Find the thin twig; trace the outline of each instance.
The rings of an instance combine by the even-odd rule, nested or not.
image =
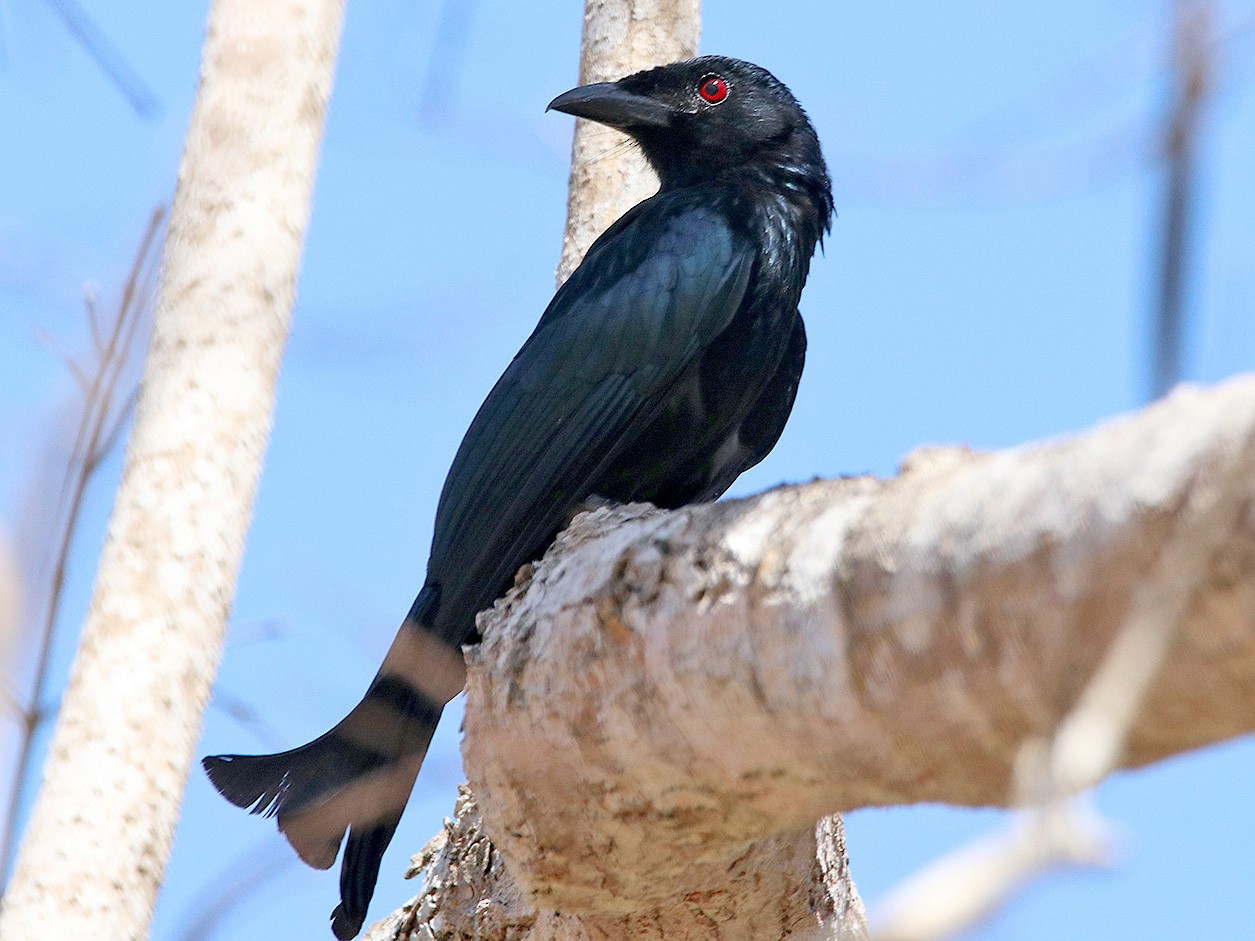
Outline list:
[[[1203,110],[1212,88],[1214,46],[1209,42],[1213,13],[1208,0],[1177,0],[1174,48],[1174,99],[1164,134],[1164,157],[1167,167],[1157,304],[1154,322],[1154,348],[1148,396],[1152,400],[1162,396],[1181,379],[1186,312],[1188,263],[1193,242],[1194,199],[1197,182],[1197,148]]]
[[[121,402],[111,421],[107,423],[98,452],[98,457],[87,465],[90,470],[94,471],[102,459],[112,452],[126,426],[127,419],[134,409],[138,399],[138,388],[134,388]]]
[[[36,341],[58,359],[71,375],[79,389],[86,397],[89,393],[90,379],[80,365],[69,351],[61,345],[60,341],[50,333],[42,329],[36,329],[33,334]]]
[[[85,292],[84,303],[92,344],[93,353],[98,357],[103,354],[104,342],[100,331],[99,316],[96,295],[92,292]]]
[[[155,116],[160,109],[157,97],[130,66],[115,46],[111,43],[97,24],[75,0],[44,0],[56,13],[69,33],[75,38],[121,93],[139,117],[147,120]]]
[[[100,349],[96,370],[90,378],[83,376],[83,405],[58,499],[59,506],[65,509],[55,517],[54,528],[59,528],[54,545],[54,562],[47,592],[47,601],[36,641],[37,656],[33,682],[28,704],[18,708],[21,721],[21,741],[18,760],[13,771],[13,786],[5,819],[3,849],[0,858],[0,877],[6,880],[17,846],[18,819],[24,782],[29,778],[35,734],[46,713],[41,706],[47,685],[53,636],[60,609],[68,561],[88,484],[100,463],[118,439],[118,432],[130,407],[120,412],[110,424],[118,382],[135,349],[138,325],[152,295],[155,250],[165,213],[161,206],[153,212],[129,272],[110,333]],[[98,343],[98,331],[93,325],[93,344]],[[88,304],[88,318],[91,322],[93,304]],[[126,401],[133,404],[134,396],[128,393]]]

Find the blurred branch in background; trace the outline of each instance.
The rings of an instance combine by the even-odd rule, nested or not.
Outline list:
[[[453,116],[457,87],[463,74],[475,5],[474,0],[443,0],[419,99],[420,105],[419,121],[429,125],[445,124]]]
[[[1163,157],[1167,165],[1160,242],[1158,289],[1153,323],[1153,350],[1147,399],[1160,398],[1182,378],[1183,340],[1186,325],[1190,252],[1196,240],[1197,150],[1204,107],[1213,89],[1215,46],[1210,42],[1214,18],[1210,0],[1177,0],[1173,52],[1173,92],[1163,134]]]
[[[138,116],[146,121],[154,118],[161,109],[155,94],[130,66],[120,52],[110,41],[99,26],[75,0],[43,0],[57,15],[67,30],[78,42],[123,96]]]
[[[20,568],[12,533],[0,531],[0,681],[4,680],[12,675],[18,651],[24,600]],[[22,710],[14,691],[7,682],[0,682],[0,716],[8,712],[18,713]]]
[[[11,790],[0,847],[0,880],[7,879],[18,840],[21,799],[30,776],[36,732],[51,710],[45,700],[52,647],[63,594],[70,550],[73,544],[86,491],[101,462],[114,448],[135,402],[137,353],[142,348],[148,311],[154,292],[164,207],[159,207],[152,213],[131,266],[116,309],[108,323],[102,323],[94,296],[88,295],[85,305],[92,346],[92,364],[85,368],[64,351],[59,353],[83,395],[53,514],[42,518],[40,506],[28,508],[37,522],[26,531],[21,559],[29,563],[21,566],[26,598],[30,599],[24,632],[34,656],[35,664],[27,695],[20,694],[16,668],[4,674],[5,706],[13,711],[20,727],[18,758],[11,772]]]
[[[992,106],[984,114],[953,129],[926,151],[879,154],[833,154],[848,194],[880,204],[902,205],[972,203],[999,205],[1050,198],[1091,188],[1125,176],[1143,164],[1155,123],[1133,103],[1139,89],[1152,80],[1160,64],[1160,23],[1141,23],[1137,29],[1088,56],[1073,61],[1030,88]]]
[[[1055,198],[1110,184],[1137,171],[1157,166],[1166,150],[1163,114],[1150,113],[1137,101],[1139,91],[1159,82],[1165,67],[1178,91],[1166,121],[1170,126],[1181,102],[1183,60],[1206,67],[1205,84],[1195,105],[1203,106],[1223,92],[1249,81],[1255,58],[1239,49],[1255,35],[1255,12],[1225,20],[1209,0],[1178,0],[1184,8],[1206,7],[1204,13],[1178,14],[1171,22],[1175,36],[1170,57],[1163,56],[1162,23],[1150,23],[1092,56],[1077,61],[1039,87],[953,132],[932,149],[921,153],[833,154],[845,194],[869,203],[898,205],[972,203],[995,205]],[[1190,59],[1181,59],[1182,21],[1190,28]]]
[[[1144,167],[1164,165],[1163,195],[1154,230],[1157,272],[1147,327],[1150,351],[1145,399],[1158,399],[1182,379],[1191,285],[1192,256],[1197,243],[1199,148],[1207,109],[1225,86],[1249,81],[1251,57],[1233,52],[1253,33],[1255,14],[1225,20],[1213,0],[1176,0],[1173,10],[1168,103],[1163,115],[1119,114],[1118,104],[1134,86],[1155,81],[1159,73],[1150,33],[1143,30],[1102,52],[1096,61],[1079,63],[1043,90],[966,128],[934,153],[847,161],[840,174],[849,189],[883,200],[913,202],[972,200],[994,203],[1056,196],[1107,183]],[[1069,140],[1050,132],[1098,121],[1098,129]]]

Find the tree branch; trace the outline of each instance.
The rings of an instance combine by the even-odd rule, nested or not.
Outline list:
[[[1101,696],[1082,697],[1128,623],[1167,619],[1170,669],[1148,680],[1115,761],[1130,768],[1255,729],[1255,474],[1255,378],[1245,377],[1211,390],[1183,389],[1152,408],[1071,439],[987,454],[950,450],[920,452],[892,480],[848,479],[779,488],[754,498],[668,512],[637,506],[600,509],[578,518],[544,559],[481,623],[484,642],[471,650],[464,756],[487,834],[510,868],[510,890],[538,918],[559,911],[590,936],[622,937],[644,917],[671,937],[697,936],[694,906],[717,923],[721,937],[752,936],[734,877],[753,871],[748,883],[832,853],[838,834],[814,841],[814,820],[847,808],[931,801],[970,805],[1011,803],[1016,756],[1029,738],[1052,738],[1066,715],[1105,715]],[[815,866],[791,895],[773,884],[775,903],[805,897],[819,922],[821,875]],[[1111,762],[1061,764],[1079,788]],[[502,889],[477,877],[478,912],[500,904]],[[847,903],[845,932],[858,937],[862,910]]]
[[[714,886],[682,892],[669,905],[633,907],[631,898],[618,900],[623,910],[606,917],[585,913],[565,913],[536,906],[484,831],[480,810],[470,789],[462,787],[454,818],[415,856],[408,877],[424,874],[423,886],[415,899],[372,927],[363,941],[422,941],[474,939],[478,941],[604,941],[608,938],[664,937],[668,939],[758,939],[788,936],[791,941],[867,941],[863,907],[850,881],[841,818],[834,815],[805,830],[752,844],[730,863]]]
[[[979,840],[946,856],[906,881],[881,905],[876,922],[876,941],[922,941],[954,935],[1002,903],[1019,885],[1043,870],[1063,865],[1107,863],[1111,855],[1107,830],[1094,812],[1076,795],[1098,783],[1117,766],[1150,685],[1159,673],[1199,584],[1203,584],[1220,548],[1250,497],[1243,478],[1249,475],[1249,463],[1229,461],[1229,476],[1194,486],[1178,514],[1177,533],[1136,587],[1122,628],[1051,741],[1030,737],[1020,748],[1013,780],[1015,805],[1026,808],[1001,834]]]
[[[666,513],[640,506],[596,510],[578,518],[539,565],[480,624],[486,640],[471,651],[464,758],[479,804],[465,792],[456,818],[417,862],[428,874],[416,902],[373,929],[370,938],[619,938],[657,930],[667,937],[866,937],[862,909],[848,876],[839,819],[823,815],[857,807],[927,801],[1004,805],[1036,799],[1048,813],[1026,818],[1028,828],[1078,824],[1070,832],[1010,834],[995,851],[949,868],[970,880],[972,910],[1048,860],[1100,852],[1064,798],[1119,765],[1130,768],[1255,729],[1255,476],[1255,378],[1246,377],[1212,390],[1183,389],[1152,408],[1071,439],[991,454],[936,449],[913,455],[895,480],[858,478],[779,488],[758,497]],[[1049,785],[1034,795],[1047,771],[1015,774],[1035,740],[1048,740]],[[1165,650],[1173,669],[1155,676],[1156,648]]]

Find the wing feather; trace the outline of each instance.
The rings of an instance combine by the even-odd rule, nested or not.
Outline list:
[[[533,333],[488,396],[464,438],[447,479],[438,509],[428,579],[442,583],[444,599],[465,599],[466,610],[443,610],[439,617],[441,633],[467,632],[475,612],[499,596],[518,567],[538,554],[575,507],[592,495],[588,489],[632,437],[667,402],[667,397],[711,340],[726,328],[742,302],[753,267],[750,252],[715,212],[696,208],[679,212],[661,195],[638,206],[591,249],[585,263],[558,292]],[[615,258],[614,265],[598,264],[598,258]]]

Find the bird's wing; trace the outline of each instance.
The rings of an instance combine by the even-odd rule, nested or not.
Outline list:
[[[447,478],[437,515],[429,576],[444,581],[444,599],[456,584],[464,589],[481,608],[498,595],[505,580],[550,538],[616,453],[666,400],[668,393],[701,352],[726,327],[742,301],[754,262],[750,251],[717,214],[702,208],[680,208],[662,196],[644,203],[598,240],[584,263],[557,294],[536,329],[486,399],[464,439]]]

